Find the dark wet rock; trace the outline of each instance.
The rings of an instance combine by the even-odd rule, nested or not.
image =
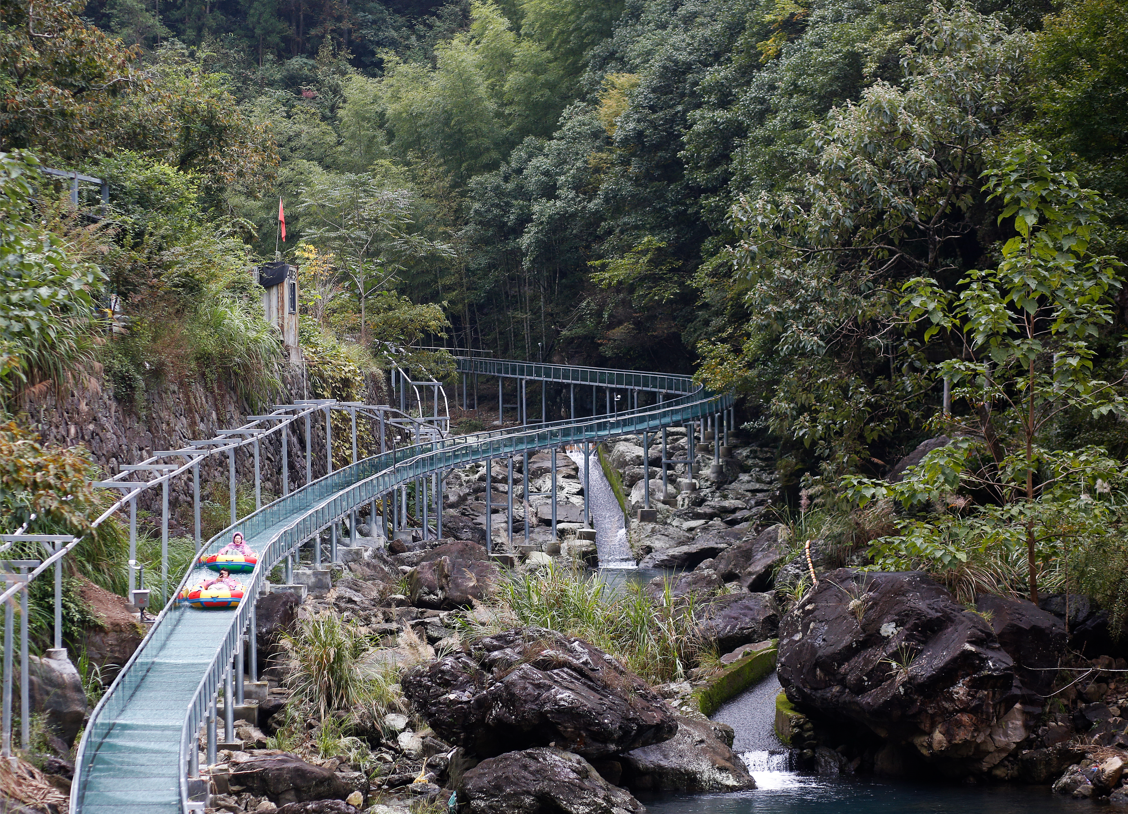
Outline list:
[[[1013,660],[1002,648],[985,619],[963,607],[943,588],[921,573],[859,573],[844,568],[826,575],[780,622],[778,676],[791,701],[823,715],[855,722],[894,743],[913,747],[930,763],[949,775],[988,771],[1006,757],[1026,737],[1025,714],[1017,693]]]
[[[644,559],[649,555],[686,545],[692,541],[693,535],[677,527],[654,523],[638,523],[634,533],[637,537],[636,552],[640,558]],[[653,501],[660,492],[660,484],[657,491],[651,493]],[[632,502],[641,503],[641,495],[637,501],[632,493]]]
[[[697,604],[694,609],[694,616],[698,622],[701,635],[705,640],[715,643],[719,652],[726,653],[743,645],[774,637],[778,631],[779,617],[774,598],[768,593],[747,594],[738,593],[723,595]]]
[[[327,769],[309,764],[292,755],[286,754],[276,754],[258,757],[233,765],[229,783],[242,787],[251,794],[268,797],[278,805],[315,800],[334,799],[343,799],[353,790],[334,773]]]
[[[471,648],[418,667],[404,675],[401,682],[405,694],[439,737],[485,758],[507,751],[554,743],[593,760],[666,740],[675,734],[677,726],[670,708],[654,691],[602,651],[574,637],[536,628],[513,630],[475,642]]]
[[[1058,745],[1053,747],[1027,750],[1018,755],[1019,778],[1024,782],[1032,784],[1048,784],[1055,780],[1072,764],[1079,762],[1084,754],[1078,749],[1063,745]]]
[[[1067,623],[1069,634],[1069,647],[1089,658],[1107,654],[1123,655],[1126,650],[1124,643],[1115,641],[1110,632],[1108,614],[1087,597],[1076,594],[1063,594],[1059,593],[1043,597],[1039,603],[1039,607]]]
[[[470,518],[451,512],[446,512],[443,516],[443,533],[445,537],[472,542],[484,547],[487,543],[485,528],[476,524]]]
[[[724,792],[755,788],[755,783],[742,761],[715,730],[716,725],[707,720],[699,720],[677,715],[678,731],[674,737],[661,743],[633,750],[623,755],[620,761],[623,769],[623,783],[633,791],[660,792],[686,791],[697,792]]]
[[[471,814],[636,814],[646,810],[631,794],[610,784],[582,757],[556,748],[536,748],[523,751],[511,752],[485,760],[464,774],[459,792],[459,801],[467,805]]]
[[[741,533],[739,529],[724,528],[723,530],[713,530],[699,536],[689,543],[649,554],[639,562],[639,568],[676,568],[690,570],[706,559],[716,557],[728,549],[740,539]]]
[[[489,560],[485,548],[475,543],[467,541],[450,541],[428,552],[420,563],[408,575],[411,602],[418,607],[449,610],[470,605],[472,600],[484,598],[491,590],[497,575],[497,566]]]
[[[951,442],[947,436],[942,435],[935,438],[929,439],[921,443],[911,452],[895,464],[886,477],[887,482],[894,483],[899,482],[904,475],[905,471],[911,467],[918,465],[929,452],[946,446]]]
[[[271,694],[264,700],[259,702],[257,709],[257,727],[267,735],[274,735],[279,727],[274,725],[272,718],[285,710],[287,698]]]
[[[292,631],[297,620],[297,609],[302,601],[297,594],[288,592],[278,592],[264,595],[257,600],[255,610],[256,641],[258,664],[268,667],[281,653],[281,644],[283,635]]]
[[[670,585],[670,599],[679,599],[692,595],[701,598],[716,593],[725,583],[714,570],[700,568],[691,572],[679,574],[672,577],[657,576],[647,584],[645,590],[648,596],[657,603],[665,602],[667,579]]]
[[[1052,690],[1056,677],[1056,670],[1066,649],[1067,637],[1064,625],[1060,620],[1029,601],[981,594],[976,601],[976,610],[987,617],[999,643],[1014,661],[1016,670],[1025,687],[1043,695]]]
[[[39,658],[29,655],[28,685],[30,706],[33,712],[43,714],[50,730],[69,747],[82,727],[87,710],[87,702],[81,678],[77,670],[62,651],[59,658]]]
[[[725,582],[738,581],[747,590],[754,592],[768,590],[771,586],[773,572],[783,556],[783,547],[780,541],[785,528],[778,524],[766,529],[752,539],[742,541],[718,555],[714,569]]]

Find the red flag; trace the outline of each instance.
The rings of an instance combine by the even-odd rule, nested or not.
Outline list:
[[[286,238],[286,226],[282,199],[280,196],[278,218],[280,222],[281,236],[282,241],[285,242]]]

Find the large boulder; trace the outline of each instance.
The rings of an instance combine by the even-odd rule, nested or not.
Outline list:
[[[272,754],[254,757],[249,760],[232,765],[230,783],[258,796],[265,796],[278,805],[315,800],[332,799],[344,800],[353,790],[332,771],[305,762],[290,754]]]
[[[672,738],[664,742],[633,750],[622,756],[623,784],[634,791],[659,792],[687,791],[692,792],[725,792],[755,788],[755,782],[742,761],[714,729],[716,725],[707,720],[699,720],[677,715],[678,733]]]
[[[784,553],[781,538],[785,528],[780,523],[766,529],[756,536],[738,543],[720,554],[717,558],[713,568],[724,581],[738,581],[745,589],[754,592],[770,589],[774,570],[781,560]]]
[[[298,594],[289,592],[278,592],[260,596],[255,605],[255,632],[258,664],[266,668],[281,655],[281,642],[284,634],[292,632],[297,619],[297,612],[301,599]]]
[[[688,543],[660,551],[654,551],[643,558],[639,563],[639,568],[677,568],[691,570],[706,559],[715,558],[730,548],[740,539],[742,531],[738,529],[730,529],[708,531]]]
[[[780,622],[777,676],[791,700],[807,710],[859,724],[892,743],[912,746],[940,771],[955,774],[987,771],[1012,752],[1027,735],[1013,661],[1000,645],[986,619],[956,602],[949,592],[921,573],[860,573],[841,568],[826,575]]]
[[[63,740],[68,746],[72,744],[83,723],[87,710],[87,702],[81,678],[77,670],[67,657],[66,650],[50,651],[48,659],[28,655],[29,699],[32,711],[44,714],[47,724],[56,736]]]
[[[1059,593],[1043,597],[1039,603],[1039,607],[1066,622],[1069,633],[1069,646],[1088,658],[1095,658],[1102,655],[1123,655],[1127,650],[1122,642],[1115,640],[1110,631],[1108,614],[1084,595]]]
[[[982,595],[977,598],[976,610],[987,619],[1001,646],[1014,660],[1016,670],[1025,687],[1043,695],[1048,694],[1053,687],[1060,662],[1066,649],[1068,637],[1063,622],[1027,600],[1006,598],[989,595]]]
[[[701,638],[714,643],[720,653],[727,653],[745,644],[762,641],[774,637],[778,631],[779,621],[778,611],[772,595],[765,593],[746,594],[738,593],[722,595],[698,604],[693,608]]]
[[[511,752],[485,760],[464,774],[459,792],[459,803],[468,804],[471,814],[637,814],[646,810],[629,792],[609,784],[583,757],[552,747]]]
[[[469,518],[453,512],[445,512],[443,516],[443,532],[445,536],[458,540],[470,541],[484,547],[487,542],[484,525],[480,526],[475,523]]]
[[[512,630],[477,641],[468,649],[418,667],[404,675],[400,683],[406,696],[439,736],[482,757],[553,743],[592,760],[669,739],[678,729],[670,707],[640,679],[622,668],[614,659],[584,641],[547,630],[533,628]]]
[[[690,543],[693,539],[693,535],[677,527],[655,523],[641,522],[633,526],[633,536],[637,541],[634,545],[639,558],[644,558],[653,553],[667,550]]]
[[[485,597],[491,590],[497,575],[498,569],[482,546],[468,541],[452,541],[427,552],[422,561],[408,573],[410,602],[417,607],[447,610],[470,606],[473,600]]]
[[[683,599],[691,596],[700,599],[714,594],[723,587],[723,582],[714,570],[704,568],[700,568],[691,572],[682,573],[672,577],[659,576],[652,579],[645,587],[645,591],[654,603],[666,603],[667,591],[671,600]]]
[[[891,483],[895,483],[901,480],[908,469],[921,463],[924,457],[931,451],[945,447],[951,442],[948,436],[943,435],[923,441],[910,453],[898,461],[886,476],[886,480]]]

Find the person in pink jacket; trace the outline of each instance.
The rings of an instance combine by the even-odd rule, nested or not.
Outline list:
[[[224,586],[233,591],[242,589],[242,584],[232,577],[227,569],[220,569],[218,578],[212,579],[205,579],[200,584],[200,590],[206,590],[216,586]]]
[[[245,542],[243,534],[235,531],[232,542],[219,549],[218,556],[229,555],[234,555],[257,559],[257,555]]]

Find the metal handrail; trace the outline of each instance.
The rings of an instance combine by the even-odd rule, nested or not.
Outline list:
[[[255,512],[216,535],[202,550],[209,553],[238,530],[248,539],[269,529],[271,533],[245,591],[245,600],[231,615],[231,621],[185,712],[180,745],[180,808],[188,806],[187,768],[200,724],[248,625],[256,597],[273,567],[302,543],[358,508],[416,479],[480,461],[533,450],[594,441],[688,423],[725,411],[732,405],[732,396],[712,394],[683,376],[603,370],[620,386],[683,393],[667,402],[616,414],[539,425],[534,429],[493,431],[455,438],[442,438],[398,449],[358,461],[306,485]],[[111,705],[123,705],[122,690],[148,649],[156,647],[181,619],[173,618],[187,610],[170,602],[160,613],[154,625],[93,712],[78,751],[71,803],[73,811],[81,811],[89,762],[87,752],[91,739],[109,725],[102,720]],[[567,367],[496,360],[489,375],[520,375],[526,365],[558,374],[567,373]],[[482,359],[459,359],[459,364],[473,368]],[[190,567],[178,589],[186,588],[194,572]],[[304,507],[301,514],[283,522],[295,507]],[[574,368],[574,376],[582,377],[592,369]]]

